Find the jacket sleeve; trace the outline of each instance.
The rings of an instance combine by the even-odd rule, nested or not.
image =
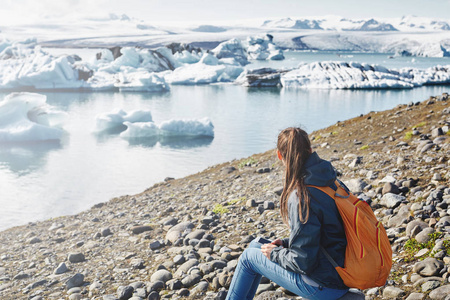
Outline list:
[[[300,223],[298,212],[298,199],[295,192],[295,199],[289,199],[289,219],[291,231],[290,238],[290,244],[288,248],[278,247],[274,248],[271,252],[270,259],[289,271],[305,274],[309,274],[315,267],[317,263],[317,259],[320,249],[320,242],[321,224],[316,214],[310,209],[308,221],[304,224]]]

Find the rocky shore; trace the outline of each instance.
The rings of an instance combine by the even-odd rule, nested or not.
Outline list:
[[[0,233],[0,299],[112,299],[224,299],[239,256],[251,240],[260,235],[268,238],[287,237],[288,229],[282,224],[279,214],[279,195],[282,189],[283,167],[272,151],[214,166],[199,173],[180,179],[168,178],[140,194],[115,198],[106,203],[96,204],[89,210],[73,216],[66,216],[9,229]],[[446,93],[423,101],[398,106],[391,110],[366,114],[334,125],[310,134],[315,149],[321,157],[332,161],[340,177],[354,193],[369,203],[387,230],[393,248],[393,267],[387,284],[383,287],[365,290],[366,299],[450,299],[450,99]],[[263,278],[258,291],[259,298],[300,299]]]

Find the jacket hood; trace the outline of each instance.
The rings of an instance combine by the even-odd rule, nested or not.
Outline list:
[[[309,185],[322,186],[329,186],[333,184],[336,179],[336,173],[330,162],[325,160],[321,159],[316,152],[313,152],[306,161],[305,166],[305,175],[304,180],[305,184]]]

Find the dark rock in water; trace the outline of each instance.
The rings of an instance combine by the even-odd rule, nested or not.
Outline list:
[[[278,87],[282,86],[280,79],[282,73],[284,73],[287,71],[282,71],[270,68],[262,68],[260,69],[248,70],[239,77],[236,82],[248,87]]]

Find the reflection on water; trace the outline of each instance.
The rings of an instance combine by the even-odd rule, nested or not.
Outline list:
[[[47,159],[49,152],[61,149],[62,147],[59,141],[46,141],[48,142],[17,143],[0,144],[0,170],[6,168],[19,176],[23,176],[43,168],[47,162]]]
[[[130,146],[140,146],[148,148],[152,148],[159,142],[160,146],[165,148],[182,149],[187,149],[203,147],[207,146],[211,144],[214,138],[212,137],[203,136],[191,137],[187,136],[169,137],[160,136],[156,137],[136,138],[131,138],[127,139]]]

